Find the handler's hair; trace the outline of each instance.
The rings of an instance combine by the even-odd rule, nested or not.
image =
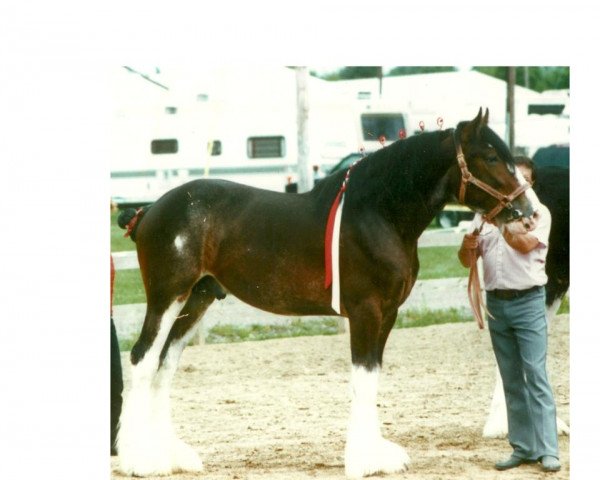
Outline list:
[[[526,156],[514,156],[515,166],[523,165],[530,169],[532,173],[531,176],[532,183],[535,183],[537,175],[537,168],[533,160]]]

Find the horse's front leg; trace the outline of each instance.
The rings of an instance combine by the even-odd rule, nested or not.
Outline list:
[[[395,310],[384,317],[375,305],[366,303],[353,309],[349,316],[352,358],[352,368],[350,385],[351,393],[351,408],[345,452],[345,473],[350,478],[359,478],[379,472],[386,473],[400,472],[406,470],[410,460],[404,449],[398,445],[383,438],[380,428],[377,410],[377,395],[379,374],[382,364],[383,347],[391,326],[389,322],[395,319]]]

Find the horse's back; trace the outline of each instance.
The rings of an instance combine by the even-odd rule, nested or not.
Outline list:
[[[173,189],[158,200],[147,213],[137,232],[138,255],[141,267],[149,272],[143,274],[168,282],[183,270],[190,271],[190,278],[199,278],[205,275],[211,275],[232,294],[252,305],[276,313],[323,313],[322,305],[328,301],[324,288],[323,247],[326,211],[312,195],[301,195],[269,191],[222,180],[199,179]],[[165,271],[173,272],[170,278],[165,275]]]

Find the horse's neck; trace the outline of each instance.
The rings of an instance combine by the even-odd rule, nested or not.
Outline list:
[[[412,150],[398,148],[397,152],[391,152],[403,157],[390,172],[389,183],[393,191],[394,185],[402,185],[402,192],[398,195],[389,195],[389,205],[382,208],[388,208],[390,217],[404,237],[417,239],[444,206],[452,198],[457,186],[457,175],[453,168],[455,160],[454,146],[451,136],[442,134],[425,139],[432,143],[422,142],[424,149],[416,142],[411,146]]]

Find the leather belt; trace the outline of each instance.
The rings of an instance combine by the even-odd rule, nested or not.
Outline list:
[[[528,289],[518,290],[508,289],[504,289],[486,290],[487,294],[501,300],[509,300],[516,299],[522,297],[527,294],[538,290],[542,288],[541,286],[534,286]]]

